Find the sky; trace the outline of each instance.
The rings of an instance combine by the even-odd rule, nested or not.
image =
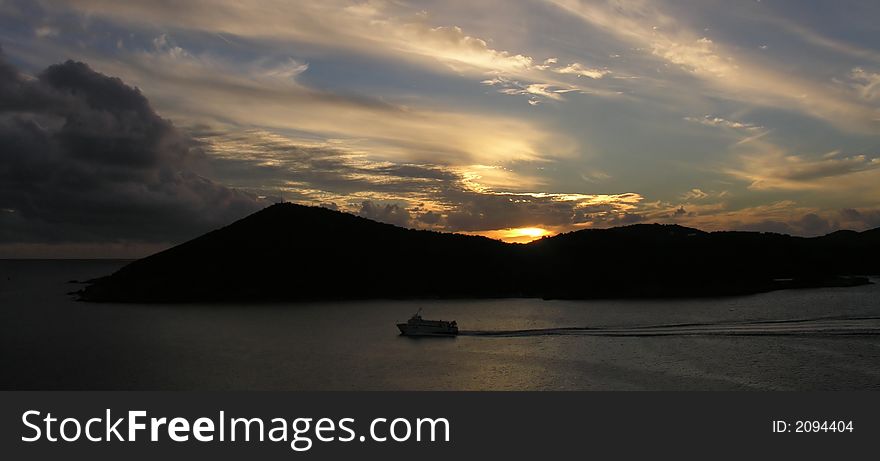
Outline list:
[[[0,181],[0,257],[137,257],[195,237],[279,200],[323,206],[406,227],[470,233],[518,243],[561,232],[648,222],[675,223],[707,230],[754,230],[813,236],[837,230],[880,227],[880,3],[873,1],[488,0],[484,1],[330,0],[309,2],[218,0],[123,2],[104,0],[0,0]]]

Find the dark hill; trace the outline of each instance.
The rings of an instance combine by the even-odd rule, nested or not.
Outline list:
[[[859,284],[868,280],[849,275],[879,273],[880,249],[876,230],[859,233],[840,232],[811,239],[768,233],[740,232],[707,232],[675,225],[637,225],[601,230],[585,230],[564,234],[523,245],[505,243],[480,237],[406,229],[327,209],[286,203],[276,204],[232,224],[165,251],[131,263],[110,276],[97,279],[79,293],[83,301],[156,302],[199,301],[262,301],[285,300],[445,297],[499,297],[528,296],[562,298],[665,296],[708,296],[758,292],[789,287]]]

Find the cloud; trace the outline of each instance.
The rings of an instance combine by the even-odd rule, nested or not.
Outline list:
[[[812,236],[823,235],[841,229],[864,230],[880,227],[880,208],[875,207],[855,208],[825,208],[805,206],[791,200],[782,200],[754,206],[736,206],[726,200],[728,194],[717,194],[719,201],[714,201],[711,196],[696,202],[690,202],[684,205],[659,201],[653,202],[644,202],[632,212],[641,221],[648,222],[675,223],[708,231],[727,231],[734,230],[771,232],[802,236]]]
[[[490,114],[417,104],[396,103],[392,100],[347,93],[337,93],[310,87],[300,82],[299,75],[307,71],[307,63],[288,59],[279,63],[260,59],[242,63],[207,54],[174,54],[153,51],[119,55],[112,59],[94,55],[96,67],[110,74],[119,75],[149,92],[151,98],[160,102],[164,113],[184,123],[214,125],[222,124],[245,127],[260,127],[268,130],[305,133],[316,139],[334,139],[352,148],[388,159],[406,159],[412,162],[435,161],[458,165],[476,163],[496,164],[514,161],[545,159],[572,155],[574,145],[570,138],[536,122],[522,120],[508,115]]]
[[[576,62],[557,66],[558,58],[537,59],[524,52],[510,51],[493,46],[491,37],[482,37],[470,34],[458,25],[434,24],[428,14],[402,2],[374,1],[355,3],[343,0],[331,0],[320,2],[288,2],[279,0],[262,2],[259,6],[241,7],[240,2],[229,0],[221,1],[191,0],[184,8],[167,3],[117,2],[102,0],[83,0],[63,1],[45,0],[50,4],[91,17],[102,17],[127,25],[161,24],[165,28],[210,32],[219,37],[234,36],[271,43],[279,49],[307,46],[378,57],[388,57],[420,66],[437,72],[479,78],[500,76],[532,85],[577,89],[579,93],[608,97],[619,97],[621,92],[585,87],[563,77],[573,76],[599,79],[612,72],[604,68],[589,68]]]
[[[363,217],[377,221],[404,227],[410,227],[411,216],[408,211],[397,204],[389,203],[385,205],[368,201],[363,201],[358,214]]]
[[[861,209],[848,208],[840,210],[838,218],[842,223],[842,228],[856,229],[875,228],[880,227],[880,209]]]
[[[682,200],[700,200],[708,197],[710,195],[698,188],[694,188],[687,192],[682,195]]]
[[[194,135],[210,155],[210,164],[217,178],[253,189],[263,188],[270,194],[283,190],[286,198],[309,201],[334,202],[338,204],[355,201],[359,206],[362,200],[387,201],[402,196],[415,200],[415,197],[430,197],[452,184],[477,188],[474,181],[484,184],[509,183],[518,179],[517,175],[495,174],[498,168],[482,168],[478,166],[451,166],[440,163],[443,159],[435,159],[435,163],[411,163],[402,158],[392,161],[374,157],[342,143],[291,138],[263,130],[218,132],[209,131],[201,132],[196,129]]]
[[[741,156],[741,167],[728,170],[729,174],[750,182],[749,188],[757,190],[777,189],[790,190],[837,190],[842,189],[852,192],[861,184],[869,184],[880,179],[880,158],[859,155],[843,156],[835,151],[832,156],[824,156],[820,158],[808,158],[804,156],[786,154],[782,151],[765,151]]]
[[[502,77],[497,77],[480,82],[485,85],[498,87],[498,93],[510,95],[525,95],[530,97],[529,104],[536,105],[545,100],[550,100],[559,101],[563,100],[562,94],[573,92],[579,92],[578,88],[570,87],[560,87],[549,84],[539,83],[523,83]]]
[[[853,85],[857,90],[860,97],[869,101],[880,99],[880,73],[867,71],[862,68],[858,67],[851,70],[850,77],[853,82]]]
[[[623,218],[631,211],[635,209],[643,198],[636,193],[602,195],[574,194],[524,193],[519,194],[503,193],[477,193],[466,191],[451,191],[446,198],[452,206],[447,219],[447,227],[459,231],[475,231],[530,227],[557,228],[567,230],[580,227],[604,227]]]
[[[197,137],[210,155],[210,162],[217,176],[269,195],[280,195],[302,203],[315,204],[334,203],[339,210],[402,226],[456,232],[481,232],[518,227],[538,226],[563,230],[593,225],[604,226],[625,218],[626,213],[634,210],[643,198],[638,194],[572,194],[502,190],[511,183],[511,172],[503,168],[482,165],[452,166],[426,163],[418,164],[376,160],[342,146],[291,139],[261,131],[243,133],[207,133]]]
[[[736,230],[769,232],[792,235],[805,236],[818,236],[825,235],[839,229],[839,225],[836,221],[830,220],[815,213],[810,212],[798,217],[785,221],[776,220],[770,219],[741,224],[733,229]]]
[[[880,209],[863,209],[859,210],[850,208],[837,210],[818,210],[802,212],[794,211],[789,217],[770,218],[747,223],[741,223],[737,226],[731,226],[735,229],[772,232],[804,236],[821,236],[842,229],[861,231],[880,227]]]
[[[794,222],[794,225],[800,229],[800,233],[808,235],[823,235],[837,229],[838,225],[814,213],[809,213]]]
[[[55,37],[59,35],[59,30],[54,27],[46,25],[37,27],[34,31],[34,35],[39,38]]]
[[[142,94],[120,80],[97,73],[85,64],[71,61],[51,66],[34,78],[22,75],[0,55],[0,145],[0,207],[0,240],[3,244],[75,242],[178,242],[234,220],[260,208],[262,204],[254,196],[225,187],[197,174],[204,161],[204,154],[197,144],[156,113]]]
[[[85,64],[72,62],[52,66],[35,78],[25,77],[4,61],[0,67],[0,139],[6,147],[1,155],[0,242],[39,245],[64,242],[86,245],[102,242],[175,242],[229,222],[259,208],[264,203],[257,196],[281,195],[304,203],[325,204],[377,220],[403,226],[478,233],[521,227],[540,227],[557,231],[589,227],[606,227],[645,221],[683,219],[697,223],[709,217],[735,226],[778,221],[804,232],[816,232],[827,227],[817,218],[774,219],[791,211],[791,204],[781,205],[775,215],[752,209],[721,214],[707,206],[650,204],[639,194],[570,194],[503,189],[516,175],[507,169],[477,164],[450,165],[439,162],[390,161],[371,156],[350,145],[329,140],[298,140],[260,129],[239,131],[215,130],[208,126],[193,126],[188,134],[157,115],[141,92],[114,78],[95,72]],[[247,194],[204,178],[200,170],[254,192]],[[803,181],[818,173],[801,173],[788,179]],[[841,162],[841,158],[829,157],[822,162]],[[690,195],[697,200],[699,195],[694,188]],[[291,70],[303,65],[288,63]]]
[[[809,43],[825,48],[834,52],[843,54],[860,59],[866,59],[875,62],[880,63],[880,53],[873,49],[862,47],[846,41],[830,37],[815,30],[795,22],[785,17],[766,15],[761,15],[758,19],[770,22],[777,27],[781,27],[786,31]]]
[[[637,0],[528,2],[431,3],[423,13],[419,2],[329,0],[325,2],[241,2],[195,0],[183,3],[94,0],[45,0],[6,21],[23,24],[6,34],[14,59],[31,71],[66,55],[88,62],[91,68],[140,88],[185,141],[187,161],[163,160],[162,165],[257,195],[331,206],[415,227],[480,233],[517,226],[543,226],[554,231],[657,220],[717,229],[778,222],[800,232],[799,220],[810,213],[834,223],[835,207],[857,210],[868,217],[880,195],[872,142],[878,124],[876,73],[872,63],[823,54],[809,46],[789,54],[793,40],[769,29],[766,36],[743,36],[756,22],[745,5],[723,15],[717,8],[686,8],[674,3]],[[46,98],[31,86],[1,103],[26,107],[15,115],[53,133],[62,129],[63,116],[35,116],[33,106]],[[869,133],[852,137],[765,107],[813,116],[841,129]],[[829,150],[838,146],[848,154],[829,155],[779,147],[786,142]],[[659,184],[656,171],[679,171],[678,185]],[[58,35],[36,36],[44,24],[57,29]],[[501,94],[515,96],[523,105],[517,107]],[[863,48],[846,56],[868,57]],[[96,151],[101,163],[115,160]],[[732,190],[730,201],[718,190]]]
[[[172,42],[168,35],[163,33],[153,39],[152,42],[154,48],[158,53],[166,55],[172,59],[179,59],[189,57],[189,53],[181,47],[174,44]]]
[[[59,7],[72,8],[88,15],[108,17],[125,23],[140,22],[156,23],[179,28],[198,30],[261,39],[297,41],[315,45],[349,49],[372,54],[390,54],[425,64],[440,65],[456,72],[519,72],[533,67],[533,60],[530,56],[492,48],[485,39],[466,34],[459,26],[437,26],[430,24],[422,14],[413,15],[410,10],[387,1],[353,2],[334,0],[319,2],[290,2],[279,0],[271,0],[243,8],[239,1],[223,1],[191,0],[185,7],[162,3],[131,3],[97,0],[56,1]]]
[[[432,27],[420,22],[401,24],[389,21],[390,28],[399,39],[398,46],[407,42],[407,46],[401,46],[404,50],[426,56],[430,56],[449,65],[454,69],[460,69],[464,66],[470,66],[482,71],[487,71],[505,73],[515,73],[524,71],[534,66],[532,57],[491,49],[485,40],[467,35],[458,26]]]
[[[691,122],[698,123],[707,126],[727,128],[737,130],[760,130],[764,127],[755,124],[733,120],[729,120],[719,116],[711,115],[706,115],[702,117],[685,117],[684,120]]]
[[[233,166],[234,172],[220,176],[241,181],[251,175],[255,180],[251,187],[265,186],[267,194],[278,194],[280,187],[286,197],[305,203],[316,204],[332,202],[341,210],[402,226],[498,237],[509,234],[508,229],[537,227],[554,233],[586,228],[601,228],[644,222],[672,222],[708,230],[769,230],[800,235],[813,235],[836,228],[834,223],[847,224],[854,228],[864,228],[868,225],[855,217],[848,220],[833,217],[837,212],[802,206],[788,199],[763,205],[731,207],[729,192],[693,188],[680,197],[685,203],[650,201],[638,193],[610,194],[571,194],[527,191],[515,192],[502,190],[510,181],[504,169],[486,166],[453,167],[433,164],[405,164],[372,160],[337,146],[307,145],[304,141],[290,140],[266,133],[252,133],[242,137],[245,141],[227,145],[230,134],[200,137],[217,165]],[[828,226],[822,226],[810,213],[828,221]],[[231,164],[234,158],[221,152],[236,152],[240,157]]]
[[[567,66],[553,69],[554,72],[562,74],[572,74],[581,77],[585,77],[593,79],[600,79],[611,73],[608,69],[588,68],[576,62]]]
[[[437,225],[443,219],[442,215],[433,211],[429,211],[419,215],[416,219],[420,222],[425,224],[431,227]]]
[[[876,108],[837,92],[823,81],[813,81],[809,76],[772,65],[759,57],[750,55],[737,47],[718,42],[689,27],[685,22],[663,11],[658,2],[647,2],[640,0],[620,0],[612,2],[583,2],[575,0],[545,0],[581,20],[610,34],[696,78],[717,95],[727,99],[798,112],[826,121],[841,130],[868,133],[876,132]]]

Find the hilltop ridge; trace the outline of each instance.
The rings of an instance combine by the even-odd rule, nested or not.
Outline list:
[[[476,236],[407,229],[324,208],[282,203],[266,208],[229,225],[159,253],[128,264],[114,274],[94,280],[78,294],[81,300],[127,302],[231,301],[277,301],[333,299],[469,297],[533,297],[556,298],[706,296],[741,294],[795,287],[856,285],[869,281],[860,275],[880,273],[880,242],[877,229],[863,232],[837,232],[822,237],[806,238],[759,232],[707,232],[677,225],[642,224],[606,229],[588,229],[548,237],[526,244],[511,244]]]

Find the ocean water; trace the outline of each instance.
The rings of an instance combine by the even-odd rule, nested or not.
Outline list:
[[[708,299],[551,301],[524,299],[335,302],[295,304],[149,305],[80,303],[65,293],[79,288],[67,282],[108,274],[124,263],[115,261],[0,261],[0,360],[3,389],[372,390],[880,390],[880,284],[858,287],[780,291],[748,296]],[[420,307],[425,318],[456,319],[463,333],[459,337],[414,339],[399,336],[394,323],[405,320]]]

